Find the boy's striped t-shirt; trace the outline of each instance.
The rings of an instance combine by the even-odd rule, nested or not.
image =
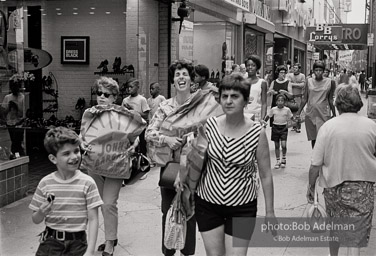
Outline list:
[[[76,173],[70,180],[63,180],[56,176],[56,172],[50,174],[46,176],[40,181],[30,204],[29,208],[34,211],[38,211],[43,202],[47,202],[47,193],[53,193],[55,197],[50,213],[46,216],[45,221],[46,226],[56,230],[63,231],[74,232],[86,230],[88,218],[88,210],[99,206],[103,204],[94,180],[89,176],[76,169]]]

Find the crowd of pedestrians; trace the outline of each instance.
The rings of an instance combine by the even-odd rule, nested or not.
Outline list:
[[[359,239],[353,239],[351,244],[338,242],[330,244],[330,255],[338,255],[339,246],[349,246],[348,254],[359,254],[359,248],[367,245],[371,227],[374,199],[373,185],[376,180],[376,124],[356,114],[362,106],[360,91],[367,91],[367,80],[363,72],[356,78],[350,70],[342,72],[337,79],[328,77],[330,72],[322,61],[315,61],[312,76],[306,78],[301,72],[301,64],[293,63],[291,72],[283,65],[276,67],[276,80],[260,78],[259,72],[263,64],[258,56],[249,56],[242,65],[232,65],[232,73],[226,76],[217,84],[209,83],[209,69],[203,64],[195,65],[185,61],[176,61],[168,68],[169,82],[175,89],[177,95],[166,100],[160,93],[161,84],[150,83],[150,99],[139,95],[140,81],[134,78],[130,79],[127,84],[129,96],[122,101],[122,108],[112,107],[119,93],[119,85],[112,78],[102,77],[94,82],[98,105],[85,111],[94,115],[104,108],[119,113],[118,120],[126,120],[120,114],[143,121],[126,125],[127,137],[116,144],[119,154],[109,160],[130,156],[136,151],[148,156],[152,164],[159,165],[162,174],[171,162],[184,163],[187,156],[182,154],[189,136],[197,136],[198,130],[203,128],[207,146],[201,174],[194,187],[188,186],[192,193],[189,199],[196,213],[188,220],[184,248],[179,252],[183,255],[194,255],[196,246],[196,224],[201,234],[207,255],[246,255],[253,231],[254,226],[252,221],[245,223],[248,231],[246,235],[234,231],[234,219],[238,217],[253,218],[257,216],[258,187],[261,182],[265,203],[265,217],[274,223],[278,221],[274,213],[274,190],[267,135],[265,128],[270,118],[271,138],[275,145],[275,169],[285,168],[287,163],[287,150],[288,126],[293,123],[293,131],[300,134],[302,112],[305,111],[305,126],[307,138],[311,142],[313,153],[308,182],[307,199],[311,204],[317,178],[324,192],[327,213],[331,217],[365,216],[356,233]],[[87,166],[88,175],[79,170],[82,157],[91,158],[94,150],[89,142],[91,134],[76,134],[70,130],[58,127],[49,131],[45,138],[45,145],[51,162],[56,165],[57,171],[45,177],[40,182],[30,205],[35,223],[45,221],[46,229],[42,233],[37,255],[50,255],[46,251],[60,252],[69,251],[74,255],[93,255],[97,238],[99,206],[103,215],[106,241],[97,248],[105,256],[113,255],[117,244],[118,216],[117,202],[124,176],[113,176],[100,173],[98,160]],[[180,177],[180,171],[176,170],[175,187],[160,186],[162,222],[161,246],[163,255],[175,255],[177,251],[165,247],[165,228],[168,211],[178,191],[187,189],[185,176]],[[114,149],[115,145],[109,146],[103,138],[96,147],[105,150]],[[107,134],[107,138],[124,138],[119,129],[119,133]],[[355,235],[346,233],[339,234],[346,242]],[[231,241],[235,236],[242,244],[235,247]],[[354,137],[353,130],[358,131]]]

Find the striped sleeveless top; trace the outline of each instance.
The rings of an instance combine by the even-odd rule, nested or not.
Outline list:
[[[220,133],[216,117],[210,117],[206,124],[206,134],[208,141],[208,150],[207,148],[208,159],[205,171],[201,177],[197,190],[198,196],[204,200],[217,205],[236,206],[248,203],[256,198],[258,189],[257,169],[255,161],[256,159],[256,151],[258,144],[261,127],[260,123],[255,123],[249,131],[241,137],[233,138],[225,136]]]

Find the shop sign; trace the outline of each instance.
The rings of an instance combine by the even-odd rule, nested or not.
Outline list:
[[[314,49],[314,48],[313,44],[309,43],[307,43],[307,51],[308,51],[312,52]]]
[[[344,12],[351,12],[352,10],[352,0],[345,0],[344,3]]]
[[[184,20],[181,33],[180,32],[179,39],[179,59],[185,59],[192,60],[193,58],[193,22],[186,20]]]
[[[338,61],[351,61],[352,59],[352,55],[353,51],[347,50],[341,50],[343,51],[338,51]]]
[[[367,46],[374,46],[374,34],[372,33],[368,33],[367,36]]]
[[[228,3],[244,10],[249,11],[250,5],[249,1],[251,0],[223,0]]]
[[[309,42],[320,43],[328,43],[341,42],[342,36],[341,26],[326,26],[322,24],[319,24],[315,27],[309,27],[307,28],[308,40]]]
[[[312,55],[312,60],[319,60],[320,58],[320,53],[316,52],[315,51]]]
[[[280,11],[284,11],[285,12],[290,13],[292,9],[292,1],[290,0],[279,0],[278,10]]]
[[[87,36],[62,36],[61,39],[61,63],[64,64],[88,64],[89,62],[89,37]]]

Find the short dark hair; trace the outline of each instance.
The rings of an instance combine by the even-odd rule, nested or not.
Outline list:
[[[208,67],[202,64],[201,64],[194,66],[195,73],[201,76],[201,77],[205,77],[206,79],[204,80],[208,80],[209,78],[209,71]]]
[[[187,69],[190,77],[192,81],[193,81],[195,77],[195,73],[193,64],[184,60],[179,60],[177,61],[176,61],[169,66],[168,73],[169,80],[170,84],[173,84],[174,82],[174,77],[176,68],[177,69],[179,70],[185,68]]]
[[[359,112],[359,110],[363,107],[363,103],[360,95],[359,90],[351,85],[342,85],[337,88],[335,93],[337,96],[336,95],[335,105],[339,112],[346,113],[350,112],[355,113]]]
[[[133,78],[133,77],[131,78],[126,81],[126,85],[127,87],[132,83],[138,87],[140,87],[140,82],[137,78]]]
[[[280,98],[282,98],[285,102],[287,99],[287,97],[283,94],[278,94],[275,99],[276,101]]]
[[[323,68],[321,69],[325,70],[325,63],[322,61],[319,60],[317,61],[313,64],[313,70],[317,68]]]
[[[247,62],[250,60],[251,60],[255,63],[258,70],[261,68],[262,64],[260,57],[256,55],[252,55],[250,56],[246,59],[244,64],[247,66]]]
[[[287,72],[287,68],[283,65],[281,65],[277,67],[276,72],[277,74],[281,73],[279,72],[283,70],[286,72]]]
[[[57,153],[65,144],[80,145],[81,140],[80,139],[76,132],[67,128],[63,127],[59,126],[61,127],[56,127],[49,130],[46,134],[44,140],[44,146],[48,154],[52,154],[52,155],[56,156]]]
[[[294,66],[298,66],[299,70],[301,68],[301,64],[297,62],[298,63],[294,63],[293,66],[294,68]]]
[[[228,75],[227,75],[223,78],[219,85],[219,96],[221,99],[222,92],[225,90],[230,90],[239,91],[243,96],[245,101],[248,102],[249,98],[250,90],[250,86],[251,86],[247,79],[243,78],[244,77],[240,74],[235,73]]]

